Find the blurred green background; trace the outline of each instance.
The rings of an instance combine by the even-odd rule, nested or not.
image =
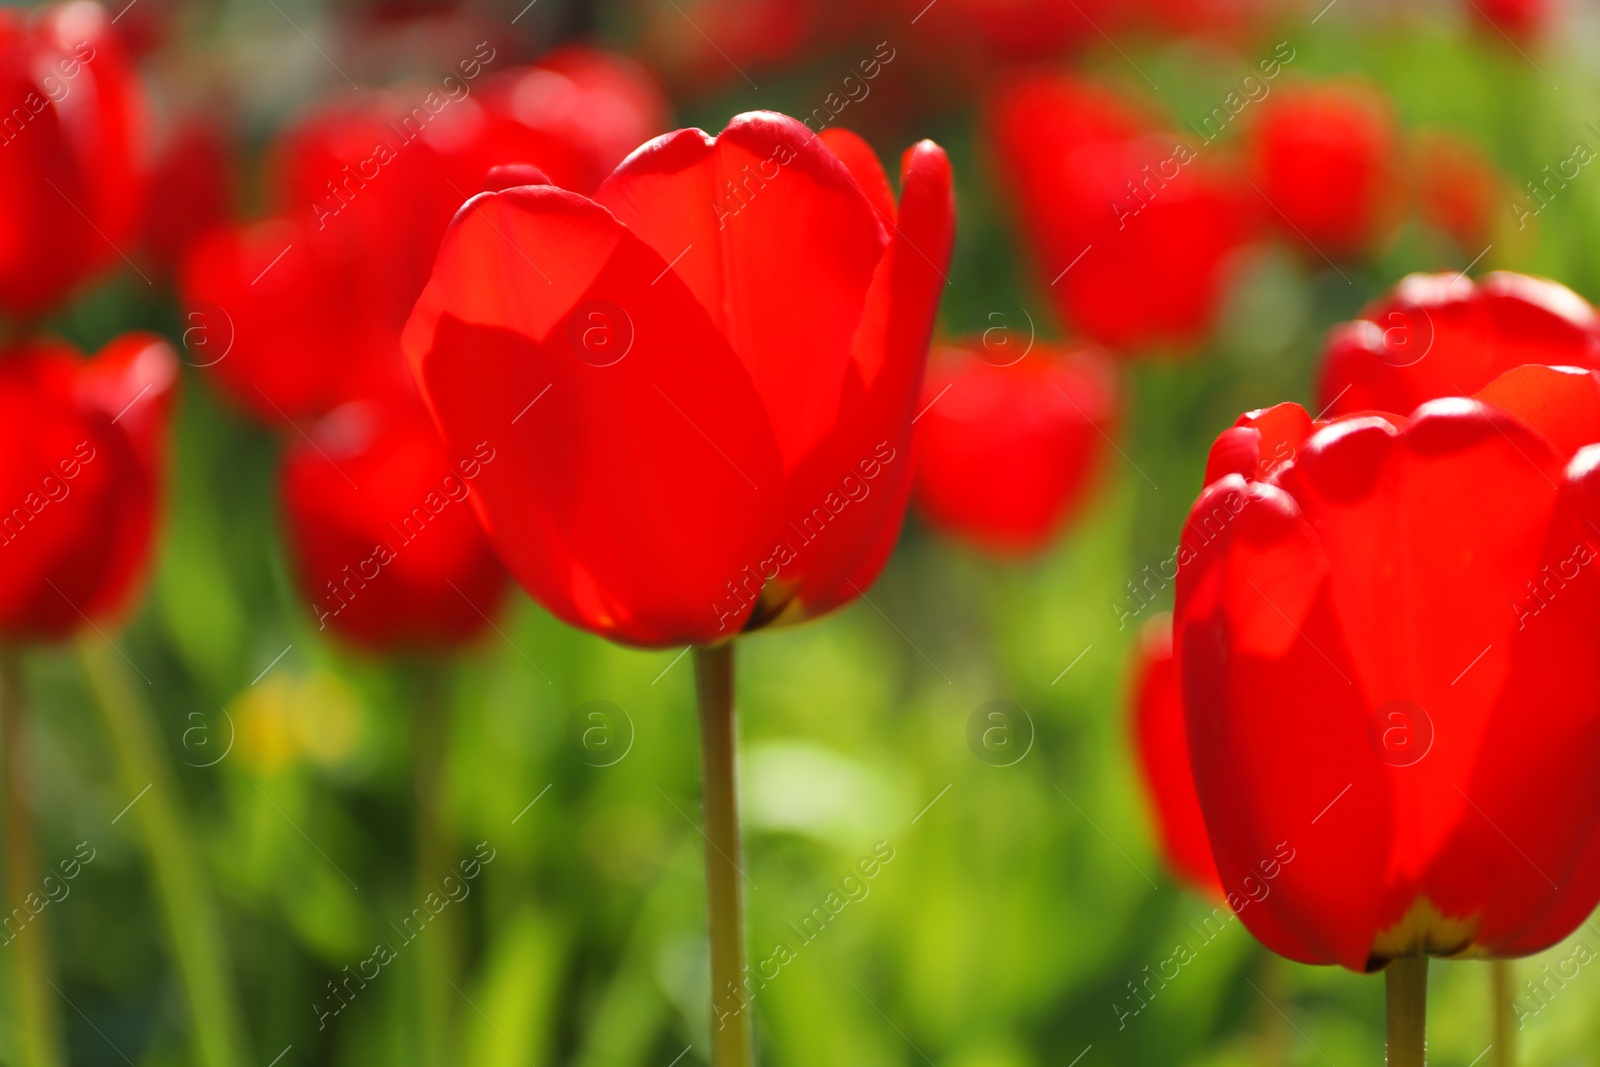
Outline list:
[[[1124,429],[1082,523],[1040,560],[999,564],[931,535],[912,518],[890,567],[864,600],[818,623],[741,640],[738,654],[751,956],[760,961],[783,939],[796,952],[755,1000],[763,1062],[772,1065],[1356,1065],[1382,1062],[1382,980],[1273,959],[1234,921],[1138,1014],[1120,1019],[1131,989],[1212,911],[1163,870],[1130,752],[1125,706],[1131,636],[1110,607],[1144,568],[1169,556],[1213,436],[1244,409],[1307,396],[1320,335],[1412,269],[1464,269],[1476,254],[1410,223],[1376,260],[1332,267],[1270,244],[1251,253],[1212,344],[1192,357],[1129,364]],[[164,540],[142,609],[114,640],[159,725],[159,752],[217,900],[253,1064],[413,1064],[431,1011],[442,1010],[455,1064],[593,1067],[704,1063],[709,1021],[695,714],[689,658],[620,648],[560,625],[521,594],[479,646],[449,662],[387,662],[353,654],[322,637],[288,576],[275,500],[276,438],[239,420],[194,371],[183,381]],[[187,1064],[190,1022],[134,817],[113,819],[133,800],[71,649],[26,649],[40,861],[52,865],[86,841],[96,857],[42,915],[55,951],[72,1063]],[[1298,76],[1364,73],[1389,92],[1405,129],[1452,128],[1482,145],[1514,189],[1584,141],[1599,146],[1595,15],[1527,56],[1459,18],[1344,0],[1324,19],[1296,10],[1270,39],[1293,42]],[[1059,335],[982,146],[971,92],[909,83],[854,105],[842,123],[867,133],[887,160],[920,135],[942,141],[956,161],[961,230],[939,329],[949,336],[996,326]],[[334,13],[311,3],[251,3],[182,9],[186,46],[210,75],[240,81],[257,147],[284,112],[335,80],[293,26],[331,49]],[[1076,66],[1152,99],[1179,123],[1208,111],[1255,59],[1246,49],[1133,36],[1092,45]],[[1504,267],[1546,274],[1600,298],[1600,176],[1585,172],[1523,233],[1508,205],[1475,272]],[[757,106],[806,113],[858,56],[857,40],[678,103],[679,122],[719,129],[730,114]],[[1600,1063],[1600,968],[1583,967],[1521,1031],[1522,1063],[1544,1067]],[[1468,1067],[1490,1042],[1486,965],[1439,963],[1430,994],[1432,1063]],[[182,334],[181,308],[123,275],[87,293],[53,325],[91,348],[132,325]],[[440,881],[461,859],[494,857],[412,944],[395,931],[429,889],[417,869],[418,773],[439,773]],[[972,714],[993,699],[1025,708],[1032,745],[1013,766],[985,763],[967,743]],[[811,943],[791,930],[873,850],[893,858]],[[336,981],[386,941],[397,957],[319,1029]],[[601,43],[627,48],[641,5],[619,5],[594,17]],[[1566,944],[1518,965],[1520,979],[1600,938],[1588,925]],[[565,31],[544,3],[528,47]],[[887,66],[880,87],[913,73]]]

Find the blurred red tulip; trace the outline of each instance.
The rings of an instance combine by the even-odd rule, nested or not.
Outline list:
[[[1278,0],[1142,0],[1145,15],[1169,34],[1184,37],[1207,36],[1226,39],[1243,38],[1266,23],[1274,13],[1274,8],[1285,6]]]
[[[0,219],[0,311],[23,317],[39,317],[101,266],[121,258],[137,227],[144,186],[145,117],[143,96],[135,74],[103,7],[81,0],[30,12],[0,8],[0,200],[7,207]]]
[[[485,126],[480,106],[470,95],[452,102],[434,93],[437,114],[422,102],[430,97],[421,91],[373,95],[353,103],[320,108],[283,133],[274,149],[280,215],[260,223],[214,230],[197,243],[185,264],[181,289],[192,318],[200,315],[210,334],[225,336],[230,343],[226,357],[200,352],[197,359],[235,402],[269,425],[318,416],[349,400],[390,395],[410,382],[398,349],[398,335],[425,281],[440,236],[457,206],[480,187],[455,170],[435,144],[466,145],[462,130],[477,131]]]
[[[1202,157],[1207,144],[1171,134],[1159,134],[1142,114],[1104,89],[1063,78],[1037,78],[1018,82],[1000,94],[990,112],[990,135],[1048,290],[1063,318],[1090,338],[1125,353],[1156,345],[1190,346],[1204,338],[1220,308],[1235,253],[1251,235],[1255,209],[1247,186],[1229,171]]]
[[[1076,514],[1100,465],[1116,420],[1116,371],[1109,358],[1093,348],[1067,352],[1037,344],[1026,356],[988,350],[980,341],[960,349],[935,350],[915,434],[917,505],[930,524],[997,553],[1028,553],[1044,548]]]
[[[0,634],[8,640],[54,640],[123,612],[148,565],[163,478],[171,396],[176,382],[176,360],[166,343],[153,335],[125,334],[86,362],[67,344],[40,340],[0,353],[0,430],[6,462],[0,465],[0,621]]]
[[[894,543],[912,481],[907,446],[953,230],[952,176],[943,150],[925,141],[905,154],[898,213],[884,172],[865,142],[841,129],[818,136],[793,119],[768,112],[737,116],[717,139],[693,128],[661,137],[634,153],[590,199],[549,186],[516,188],[475,198],[455,219],[407,331],[404,345],[433,412],[456,452],[486,439],[503,457],[484,471],[472,499],[503,560],[536,600],[573,625],[637,645],[705,644],[778,620],[799,621],[845,603],[876,576]]]
[[[1549,20],[1551,6],[1549,0],[1467,0],[1469,5],[1468,16],[1483,22],[1516,41],[1525,44],[1533,39]]]
[[[1285,237],[1336,259],[1370,251],[1395,219],[1397,199],[1394,122],[1387,102],[1377,90],[1359,84],[1327,84],[1283,89],[1263,102],[1252,128],[1250,142],[1252,179],[1273,208],[1265,216],[1283,229]]]
[[[528,165],[588,192],[642,138],[659,129],[666,111],[662,98],[630,59],[576,49],[553,54],[546,64],[488,78],[493,48],[464,62],[446,85],[388,94],[364,94],[357,103],[323,107],[289,129],[275,148],[280,216],[258,224],[217,230],[200,240],[187,259],[180,284],[191,319],[203,319],[208,336],[228,339],[227,356],[195,353],[230,398],[267,423],[320,416],[342,403],[413,387],[397,345],[401,330],[428,276],[442,235],[460,204],[484,188],[488,170],[504,163]]]
[[[670,0],[666,3],[652,3],[647,7],[640,51],[671,85],[681,91],[697,95],[749,79],[750,72],[798,59],[823,25],[821,0]]]
[[[588,196],[632,150],[666,128],[669,119],[667,103],[655,81],[638,64],[623,55],[570,46],[544,55],[536,65],[497,75],[484,88],[484,104],[489,126],[464,154],[472,169],[461,177],[476,184],[490,167],[508,164],[536,164],[554,184]]]
[[[1155,128],[1155,117],[1139,104],[1101,85],[1062,76],[1037,75],[1017,79],[1003,89],[989,110],[991,139],[1003,171],[1025,197],[1044,193],[1063,167],[1058,157],[1071,154],[1079,146],[1101,141],[1130,140],[1149,133]]]
[[[1428,131],[1418,136],[1411,154],[1419,212],[1428,223],[1451,237],[1469,257],[1482,251],[1492,238],[1493,215],[1502,209],[1504,184],[1493,165],[1473,141],[1442,131]]]
[[[388,393],[404,385],[403,368],[397,347],[396,292],[384,292],[379,280],[397,260],[374,248],[368,261],[359,249],[336,247],[305,221],[275,220],[251,226],[214,230],[197,241],[186,260],[180,281],[188,316],[192,356],[233,401],[265,423],[278,424],[319,415],[351,399]]]
[[[1172,616],[1164,613],[1151,618],[1141,630],[1135,652],[1134,679],[1134,738],[1139,765],[1167,864],[1191,887],[1213,898],[1224,895],[1196,794],[1191,768],[1178,668],[1172,653]]]
[[[1600,367],[1600,323],[1593,308],[1581,297],[1554,281],[1506,272],[1494,272],[1475,282],[1459,274],[1413,274],[1364,311],[1362,318],[1333,328],[1326,338],[1318,388],[1318,406],[1334,416],[1373,410],[1405,415],[1425,401],[1441,397],[1469,395],[1512,368],[1529,363],[1587,368]]]
[[[1600,414],[1600,383],[1589,371],[1523,365],[1472,397],[1433,400],[1408,415],[1356,415],[1318,424],[1294,404],[1249,414],[1219,438],[1180,549],[1174,636],[1197,792],[1222,882],[1231,886],[1283,847],[1296,857],[1239,916],[1268,947],[1293,959],[1371,971],[1404,954],[1517,956],[1539,951],[1567,936],[1600,899],[1600,865],[1588,847],[1600,817],[1600,669],[1600,579],[1584,572],[1600,553]]]
[[[1121,26],[1122,7],[1107,0],[968,0],[899,0],[899,15],[913,19],[917,31],[936,40],[938,49],[956,59],[974,50],[1001,60],[1024,60],[1058,55],[1088,40],[1101,38],[1098,27],[1108,32]]]
[[[145,203],[140,244],[158,272],[170,276],[178,269],[188,249],[202,232],[229,220],[234,186],[232,151],[225,128],[215,120],[195,115],[180,120],[159,152],[152,169],[149,193]]]
[[[104,5],[112,12],[117,34],[127,53],[142,64],[150,61],[159,64],[185,48],[184,21],[191,8],[182,0],[137,0],[136,4],[125,0],[108,0]]]
[[[412,398],[383,403],[358,401],[335,410],[289,450],[281,478],[289,541],[298,565],[299,581],[322,628],[328,628],[353,643],[375,649],[442,649],[479,636],[503,602],[508,580],[466,502],[478,476],[497,457],[488,445],[454,458],[447,454],[425,411]]]

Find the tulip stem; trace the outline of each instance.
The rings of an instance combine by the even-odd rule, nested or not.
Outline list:
[[[1514,1067],[1516,1056],[1516,1045],[1513,1004],[1515,1000],[1513,962],[1503,959],[1491,960],[1491,975],[1493,1006],[1493,1067]]]
[[[49,954],[43,914],[34,915],[24,902],[31,895],[37,899],[40,891],[34,825],[27,796],[26,705],[17,652],[9,648],[0,653],[0,752],[3,756],[6,932],[0,935],[10,949],[17,1031],[17,1062],[20,1067],[61,1067],[63,1063],[56,991],[51,988]],[[10,919],[20,915],[28,918],[15,933],[9,933]]]
[[[712,1067],[748,1067],[752,1062],[752,1019],[743,981],[745,956],[740,832],[736,784],[736,736],[732,643],[710,648],[696,647],[694,653],[702,757],[708,905],[710,924],[712,1035]]]
[[[1425,1067],[1425,1025],[1428,959],[1425,955],[1395,958],[1386,971],[1386,986],[1388,1067]]]
[[[125,814],[138,826],[163,914],[169,943],[184,986],[194,1063],[202,1067],[238,1067],[244,1063],[242,1023],[221,926],[190,828],[179,805],[177,785],[162,753],[158,727],[118,653],[103,637],[93,633],[78,639],[78,653],[117,761],[125,795],[134,800]]]

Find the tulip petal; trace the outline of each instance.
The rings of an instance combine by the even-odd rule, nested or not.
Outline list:
[[[1194,887],[1210,895],[1221,895],[1221,885],[1194,787],[1178,671],[1172,648],[1172,619],[1164,613],[1151,619],[1141,631],[1136,660],[1134,738],[1141,770],[1154,803],[1154,816],[1166,857],[1177,873]]]
[[[105,8],[92,3],[68,3],[48,8],[41,29],[63,58],[71,54],[85,61],[74,66],[85,82],[76,87],[83,100],[70,93],[62,95],[59,105],[70,126],[82,127],[76,133],[86,162],[83,178],[88,196],[81,207],[96,223],[101,240],[91,243],[91,254],[102,264],[119,260],[118,248],[132,236],[143,200],[146,178],[144,154],[149,140],[149,121],[138,75]]]
[[[151,334],[127,334],[110,343],[80,370],[77,393],[82,404],[105,420],[108,434],[115,427],[115,452],[125,457],[115,480],[110,520],[119,534],[103,547],[104,574],[90,596],[76,606],[88,617],[98,618],[120,612],[149,563],[159,514],[159,487],[164,477],[171,406],[178,376],[177,358],[165,341]]]
[[[1565,457],[1574,455],[1586,445],[1600,441],[1600,381],[1593,372],[1569,367],[1564,368],[1530,364],[1507,372],[1479,391],[1476,398],[1515,415],[1528,426],[1539,431],[1557,455]]]
[[[1427,400],[1448,396],[1469,396],[1509,369],[1525,364],[1561,365],[1592,369],[1600,365],[1600,330],[1594,310],[1571,290],[1554,282],[1510,273],[1493,273],[1476,282],[1459,275],[1410,275],[1389,296],[1368,307],[1361,318],[1330,331],[1319,381],[1319,405],[1335,416],[1373,409],[1405,415]]]
[[[1339,726],[1361,716],[1323,590],[1330,564],[1293,499],[1274,487],[1247,483],[1235,473],[1208,487],[1190,515],[1180,556],[1174,641],[1183,681],[1183,699],[1195,785],[1221,883],[1241,921],[1271,950],[1301,962],[1339,962],[1356,969],[1364,968],[1379,903],[1389,834],[1387,788],[1360,738]],[[1270,884],[1262,879],[1275,860],[1282,866]]]
[[[909,447],[935,316],[954,240],[955,212],[952,172],[945,151],[929,140],[909,148],[902,158],[902,189],[898,224],[888,251],[879,265],[852,348],[852,364],[827,450],[816,453],[792,480],[788,513],[803,522],[838,489],[851,490],[844,480],[875,468],[874,460],[882,461],[881,474],[868,497],[845,508],[824,537],[812,540],[805,547],[811,554],[797,598],[806,617],[819,615],[849,600],[874,581],[897,540],[914,479]]]
[[[1511,666],[1482,743],[1482,756],[1461,788],[1472,807],[1434,864],[1428,880],[1439,896],[1451,891],[1462,895],[1457,907],[1480,906],[1484,917],[1476,938],[1484,952],[1513,955],[1542,949],[1568,935],[1600,899],[1600,862],[1593,853],[1593,835],[1574,831],[1600,820],[1600,785],[1592,771],[1600,757],[1600,660],[1594,655],[1593,636],[1600,627],[1600,543],[1600,447],[1588,447],[1568,465],[1540,555],[1506,612],[1516,623],[1507,641]]]
[[[740,115],[715,139],[698,130],[683,130],[651,142],[630,156],[594,194],[629,230],[653,248],[690,289],[746,367],[762,398],[788,472],[796,468],[833,428],[852,359],[852,339],[863,314],[865,297],[888,241],[885,225],[850,173],[821,139],[791,117],[762,112]]]
[[[1305,440],[1315,431],[1316,424],[1298,404],[1284,403],[1267,409],[1250,412],[1240,417],[1234,426],[1223,432],[1214,443],[1208,457],[1205,481],[1209,485],[1230,472],[1253,480],[1267,480],[1277,468],[1294,457]]]
[[[860,136],[842,127],[829,127],[818,135],[849,172],[854,183],[888,226],[893,226],[896,215],[894,196],[884,169],[875,152]]]
[[[98,178],[88,172],[78,139],[59,107],[43,106],[28,124],[8,133],[0,159],[0,200],[11,207],[0,215],[0,307],[12,315],[34,317],[62,295],[81,278],[104,244],[94,233],[89,217],[73,207],[80,204],[85,212],[93,210]],[[17,102],[47,99],[40,68],[48,75],[56,58],[53,54],[43,65],[31,33],[21,26],[22,14],[9,8],[0,12],[0,98]]]
[[[165,434],[171,389],[176,379],[175,359],[167,345],[151,335],[129,335],[114,342],[93,360],[83,361],[66,346],[42,343],[7,352],[0,365],[0,425],[5,428],[5,451],[12,459],[0,473],[0,572],[0,632],[14,639],[53,639],[66,636],[85,623],[123,611],[148,563],[165,460]]]

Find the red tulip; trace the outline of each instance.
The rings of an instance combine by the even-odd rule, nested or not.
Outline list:
[[[1266,22],[1277,4],[1275,0],[1143,0],[1149,17],[1167,32],[1177,36],[1208,36],[1228,39],[1247,37],[1249,32]]]
[[[649,8],[638,52],[651,69],[660,73],[676,96],[701,96],[721,90],[755,88],[754,75],[796,66],[816,57],[825,44],[853,40],[867,13],[861,5],[843,5],[834,0],[688,0],[677,8],[659,5]]]
[[[654,69],[661,70],[668,81],[694,94],[737,83],[742,86],[751,74],[798,58],[822,25],[820,0],[686,0],[679,6],[654,6],[649,9],[641,50]]]
[[[1060,78],[1023,81],[1001,94],[991,113],[991,137],[1049,292],[1063,318],[1092,339],[1123,352],[1155,345],[1192,345],[1208,333],[1226,290],[1234,255],[1250,236],[1254,210],[1247,187],[1207,155],[1207,145],[1194,139],[1157,133],[1143,116],[1102,89]]]
[[[1086,41],[1101,39],[1096,26],[1111,31],[1120,25],[1118,6],[1103,0],[1077,0],[1076,5],[1055,0],[939,0],[931,4],[926,0],[900,0],[896,16],[916,19],[915,30],[936,40],[941,50],[957,61],[974,49],[1003,60],[1018,60],[1055,56]]]
[[[1017,79],[1003,89],[990,109],[991,138],[1001,168],[1025,199],[1043,195],[1063,168],[1058,156],[1069,155],[1081,146],[1103,141],[1126,141],[1146,135],[1155,128],[1155,118],[1137,103],[1101,85],[1064,77],[1040,75]]]
[[[1262,103],[1251,137],[1253,180],[1271,206],[1265,217],[1282,227],[1286,237],[1331,257],[1346,257],[1370,250],[1393,218],[1396,198],[1394,123],[1386,100],[1376,91],[1360,85],[1332,84],[1279,91]]]
[[[1477,255],[1491,240],[1494,214],[1502,210],[1504,185],[1497,171],[1478,146],[1469,140],[1442,131],[1433,131],[1419,135],[1412,155],[1418,204],[1422,217],[1433,226],[1451,237],[1468,256]]]
[[[0,632],[6,640],[54,640],[123,612],[148,564],[163,474],[171,395],[176,381],[176,361],[165,342],[151,335],[125,334],[87,362],[65,343],[38,340],[0,354],[0,429],[6,461],[0,468]]]
[[[161,51],[171,48],[173,52],[182,47],[182,0],[140,0],[138,4],[127,6],[110,3],[118,36],[126,53],[135,60],[142,63],[154,57],[159,63]]]
[[[484,187],[489,169],[508,163],[529,165],[587,191],[638,139],[657,128],[664,110],[661,97],[629,60],[574,49],[556,54],[544,65],[507,74],[497,81],[487,75],[495,52],[482,49],[448,81],[321,109],[294,126],[276,147],[280,216],[252,226],[217,230],[201,241],[186,261],[181,287],[191,318],[206,328],[208,349],[195,354],[234,401],[268,423],[320,416],[342,403],[411,387],[398,346],[399,334],[430,272],[440,239],[457,207]]]
[[[369,295],[354,264],[324,256],[311,227],[282,219],[247,227],[216,230],[199,239],[186,259],[181,279],[189,326],[184,338],[194,358],[233,401],[265,423],[278,424],[319,415],[352,398],[387,391],[386,383],[401,383],[392,328]]]
[[[1468,15],[1482,21],[1517,42],[1527,43],[1535,37],[1549,19],[1551,6],[1548,0],[1469,0],[1471,9]]]
[[[1337,416],[1371,409],[1405,415],[1422,402],[1440,397],[1468,395],[1510,369],[1528,363],[1589,368],[1600,367],[1600,321],[1587,301],[1554,281],[1497,271],[1475,282],[1460,274],[1412,275],[1365,311],[1362,318],[1334,328],[1327,337],[1318,388],[1320,408]]]
[[[999,553],[1027,553],[1043,548],[1076,514],[1101,462],[1115,421],[1116,383],[1110,359],[1096,350],[1058,351],[1039,345],[1023,358],[976,344],[937,353],[930,370],[916,432],[916,491],[919,507],[930,523]]]
[[[487,443],[455,458],[447,454],[425,412],[412,399],[383,402],[356,402],[340,408],[321,421],[285,458],[282,487],[289,539],[298,564],[299,582],[320,625],[359,645],[377,649],[449,647],[478,637],[502,603],[507,584],[505,574],[472,514],[467,500],[480,473],[497,458]]]
[[[422,91],[379,96],[319,110],[288,130],[277,147],[277,185],[284,212],[278,217],[251,226],[217,230],[201,241],[186,263],[183,291],[192,313],[223,322],[212,329],[232,340],[228,354],[208,370],[234,400],[268,424],[319,416],[346,401],[401,391],[408,381],[396,344],[411,304],[424,285],[437,241],[455,207],[478,187],[456,183],[444,157],[431,146],[433,138],[448,138],[458,125],[481,126],[478,104],[470,97],[451,103],[435,116],[420,102],[428,98]]]
[[[1600,864],[1589,845],[1600,819],[1600,660],[1600,579],[1586,572],[1600,555],[1600,446],[1600,382],[1583,370],[1523,365],[1471,397],[1433,400],[1408,415],[1353,415],[1318,424],[1294,404],[1248,414],[1218,439],[1179,551],[1175,637],[1197,794],[1223,884],[1233,884],[1285,848],[1296,858],[1275,868],[1269,891],[1240,910],[1241,920],[1270,948],[1294,959],[1371,970],[1402,954],[1516,956],[1539,951],[1566,936],[1600,899]]]
[[[912,481],[906,447],[953,232],[952,178],[944,151],[925,141],[905,154],[898,211],[881,167],[864,141],[840,129],[816,136],[792,118],[758,112],[737,117],[717,139],[693,128],[666,135],[637,150],[590,199],[549,186],[513,188],[471,200],[453,221],[404,342],[432,411],[455,453],[486,439],[502,456],[480,478],[472,499],[502,559],[533,597],[569,623],[634,644],[712,643],[758,625],[809,618],[848,601],[876,576],[892,547]]]
[[[121,258],[135,231],[143,190],[144,105],[137,79],[102,7],[74,1],[30,13],[0,9],[0,97],[8,110],[0,116],[0,201],[7,205],[0,226],[0,311],[28,318],[45,313],[95,270]]]
[[[555,185],[589,195],[633,149],[668,126],[668,107],[660,88],[643,68],[626,56],[580,47],[566,47],[543,55],[537,65],[498,74],[484,87],[484,107],[490,124],[465,154],[474,173],[464,173],[462,179],[476,183],[491,166],[518,163],[535,163]]]
[[[1178,668],[1172,653],[1172,617],[1164,613],[1150,619],[1141,630],[1136,651],[1134,678],[1134,740],[1141,772],[1167,864],[1191,887],[1209,896],[1222,896],[1222,889],[1196,793],[1191,768]]]
[[[213,120],[198,116],[185,116],[170,133],[155,162],[141,225],[141,245],[158,270],[166,275],[174,274],[189,248],[203,232],[229,219],[234,183],[231,149],[225,130]]]

